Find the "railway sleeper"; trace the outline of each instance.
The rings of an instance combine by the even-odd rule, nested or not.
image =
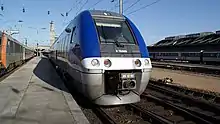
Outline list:
[[[176,96],[175,97],[180,99],[184,101],[188,101],[190,103],[193,101],[194,104],[199,104],[200,106],[204,106],[204,108],[213,110],[214,112],[218,113],[220,109],[220,106],[215,104],[215,103],[208,102],[207,100],[201,99],[203,100],[199,99],[196,99],[195,97],[180,93],[181,92],[178,92],[166,89],[162,87],[150,84],[149,83],[148,88],[152,88],[154,90],[165,93],[166,94],[168,94],[172,96]]]
[[[136,105],[132,104],[128,105],[127,105],[126,109],[127,107],[128,109],[133,111],[135,113],[143,118],[143,119],[148,121],[154,124],[163,123],[168,124],[172,124],[173,122],[168,120],[165,118],[150,111],[147,111],[142,109]]]
[[[161,99],[151,95],[149,95],[145,96],[149,99],[150,99],[156,102],[157,103],[159,103],[166,106],[169,110],[169,108],[176,111],[175,112],[176,114],[185,115],[183,116],[188,118],[186,119],[192,120],[199,123],[210,123],[209,121],[205,120],[202,118],[198,116],[193,113],[191,113],[184,108],[177,106],[174,104],[168,101],[165,101]]]
[[[201,100],[203,99],[209,102],[217,103],[220,104],[220,98],[218,94],[211,92],[207,92],[207,93],[204,91],[197,91],[183,87],[176,86],[174,85],[160,84],[160,85],[165,87],[167,88],[171,88],[170,90],[178,91],[179,92],[189,96],[198,97],[198,99],[202,99]],[[154,82],[150,82],[156,85],[158,85],[158,83]]]
[[[182,102],[180,101],[176,103],[175,104],[176,100],[174,99],[172,100],[168,100],[168,101],[172,101],[173,104],[181,108],[190,112],[199,116],[203,118],[207,118],[207,120],[214,122],[216,121],[217,122],[219,121],[218,117],[217,119],[215,113],[201,109],[197,107],[192,106],[192,107],[186,104],[182,104],[187,102]],[[166,97],[161,97],[159,98],[167,101],[166,99]],[[187,103],[189,103],[188,101]]]

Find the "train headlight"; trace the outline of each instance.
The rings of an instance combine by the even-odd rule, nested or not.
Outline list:
[[[91,62],[92,65],[95,66],[99,66],[100,65],[98,60],[97,59],[93,59]]]
[[[105,59],[104,62],[104,66],[106,67],[110,67],[112,63],[111,62],[109,59]]]
[[[142,66],[141,65],[141,61],[138,59],[135,60],[135,65],[138,67]]]
[[[148,59],[146,59],[144,60],[145,66],[149,65],[149,63],[150,63]]]

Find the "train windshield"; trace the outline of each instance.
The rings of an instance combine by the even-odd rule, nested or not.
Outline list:
[[[96,26],[98,31],[100,42],[106,42],[104,43],[113,42],[126,43],[131,44],[135,44],[135,41],[132,35],[132,33],[129,28],[125,21],[120,21],[116,22],[110,21],[96,20]]]

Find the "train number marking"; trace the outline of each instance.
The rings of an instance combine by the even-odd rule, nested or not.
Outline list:
[[[116,50],[116,52],[125,53],[127,53],[127,50]]]

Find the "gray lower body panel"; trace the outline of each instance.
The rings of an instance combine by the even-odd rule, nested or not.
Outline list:
[[[145,72],[139,73],[139,75],[137,78],[138,82],[137,87],[134,92],[130,91],[130,93],[126,95],[107,95],[106,96],[105,91],[104,74],[100,73],[101,74],[93,74],[81,73],[81,78],[82,80],[80,84],[76,84],[82,86],[77,86],[81,89],[80,92],[82,93],[86,96],[96,104],[101,105],[115,105],[126,104],[135,103],[140,101],[140,95],[144,92],[149,81],[150,73],[149,71]]]

